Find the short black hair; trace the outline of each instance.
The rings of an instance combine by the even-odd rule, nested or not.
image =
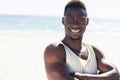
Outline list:
[[[65,15],[66,10],[69,8],[81,8],[85,10],[87,12],[85,4],[79,0],[71,0],[71,1],[67,3],[65,7],[64,14]]]

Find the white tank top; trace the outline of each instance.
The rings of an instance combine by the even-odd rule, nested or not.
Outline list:
[[[76,55],[72,50],[63,43],[62,43],[65,49],[66,55],[66,63],[70,72],[71,73],[80,72],[78,73],[92,74],[97,74],[97,63],[95,54],[93,49],[91,45],[85,44],[84,45],[86,48],[88,53],[88,57],[87,60],[85,60]]]

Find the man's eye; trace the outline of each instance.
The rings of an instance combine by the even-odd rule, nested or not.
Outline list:
[[[72,18],[70,17],[66,19],[66,22],[69,23],[73,23],[74,22]]]
[[[80,24],[85,24],[85,22],[86,24],[85,19],[79,19],[78,22]]]

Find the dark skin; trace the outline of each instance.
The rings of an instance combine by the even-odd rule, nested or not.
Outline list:
[[[97,62],[99,72],[100,73],[95,75],[91,74],[87,74],[75,73],[73,74],[69,73],[69,71],[66,64],[66,55],[64,47],[62,44],[52,43],[54,44],[50,44],[45,50],[44,57],[45,63],[45,67],[48,79],[49,80],[74,80],[74,77],[78,78],[80,80],[120,80],[119,77],[119,73],[115,66],[108,62],[103,55],[96,47],[92,46],[94,50],[96,56]],[[62,42],[66,45],[77,55],[80,55],[78,54],[82,47],[82,41],[83,35],[86,29],[87,24],[89,19],[87,17],[86,20],[86,24],[82,24],[80,25],[75,21],[79,18],[78,17],[88,16],[87,15],[86,11],[80,8],[70,8],[66,10],[65,16],[72,16],[74,18],[75,22],[74,24],[69,24],[65,22],[65,17],[63,17],[62,22],[65,28],[65,36]],[[85,50],[83,51],[81,51],[80,56],[81,58],[86,60],[88,57],[87,51]]]

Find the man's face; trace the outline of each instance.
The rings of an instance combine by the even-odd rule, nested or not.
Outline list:
[[[72,39],[76,40],[80,39],[85,31],[88,20],[87,16],[86,11],[80,8],[68,8],[65,14],[65,15],[62,20],[63,24],[65,28],[65,33],[66,37],[68,37]]]

